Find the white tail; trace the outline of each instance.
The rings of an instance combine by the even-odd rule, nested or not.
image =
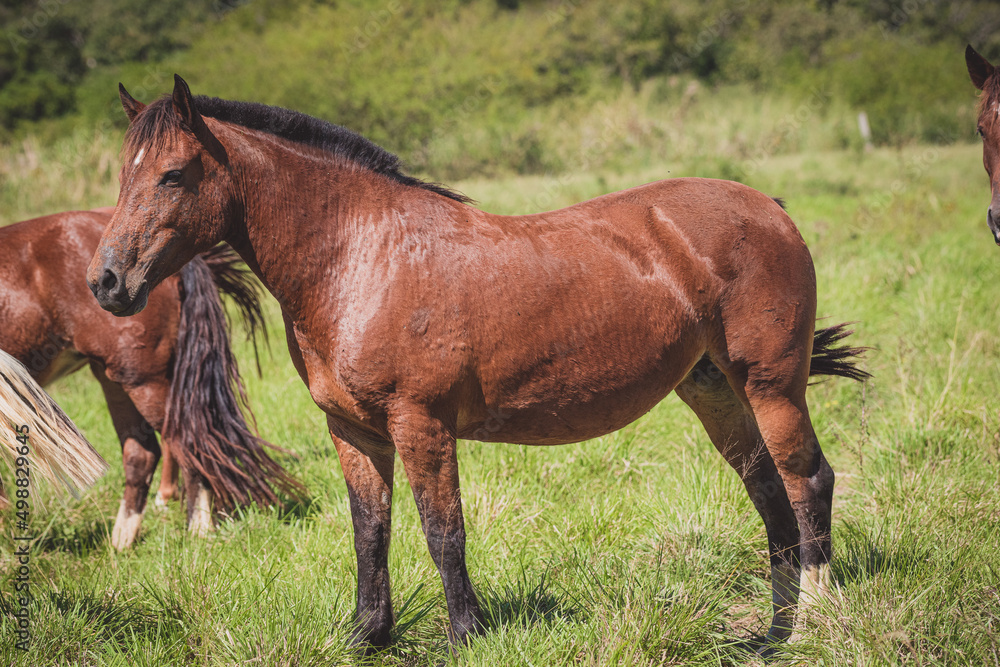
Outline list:
[[[18,427],[28,426],[29,463],[32,474],[64,484],[75,497],[79,497],[79,489],[89,487],[107,470],[107,464],[55,402],[34,380],[20,363],[10,355],[0,350],[0,455],[13,464],[19,455]]]

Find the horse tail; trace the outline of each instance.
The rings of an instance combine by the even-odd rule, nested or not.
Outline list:
[[[170,440],[178,462],[184,469],[201,477],[214,493],[218,507],[225,511],[254,502],[262,506],[279,504],[278,491],[299,500],[305,496],[305,488],[270,457],[268,450],[284,451],[265,441],[248,424],[240,407],[253,419],[237,364],[231,350],[226,317],[216,287],[216,275],[228,275],[227,285],[236,285],[237,303],[250,316],[251,328],[263,330],[258,300],[247,298],[246,282],[232,280],[233,263],[210,255],[217,269],[215,275],[207,261],[197,256],[180,271],[182,303],[173,375],[168,398],[163,435]]]
[[[835,345],[853,333],[853,330],[846,329],[847,323],[815,330],[812,356],[810,366],[810,375],[824,375],[845,377],[858,381],[865,381],[871,377],[870,373],[859,368],[857,364],[870,348],[845,346],[835,347]]]
[[[211,271],[217,289],[231,298],[239,311],[248,339],[253,346],[258,373],[261,373],[258,340],[262,340],[266,348],[269,340],[261,305],[262,287],[242,261],[238,254],[228,245],[223,243],[200,255]]]
[[[0,455],[13,465],[26,453],[24,448],[27,444],[29,471],[53,482],[61,482],[74,497],[79,497],[79,489],[89,487],[106,472],[108,465],[51,397],[45,392],[15,358],[0,349]]]

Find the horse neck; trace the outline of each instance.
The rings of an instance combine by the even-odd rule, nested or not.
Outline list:
[[[308,303],[323,285],[324,297],[337,288],[333,280],[340,272],[338,267],[350,237],[351,222],[363,213],[354,209],[356,203],[366,202],[365,189],[372,187],[364,172],[316,149],[294,145],[282,139],[253,131],[240,132],[239,150],[230,150],[231,169],[237,212],[226,240],[232,245],[278,301],[285,313],[295,319],[309,308]]]

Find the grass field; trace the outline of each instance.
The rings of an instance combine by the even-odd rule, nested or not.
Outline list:
[[[1000,334],[1000,254],[984,224],[989,192],[977,145],[782,154],[751,161],[738,155],[641,160],[633,169],[582,169],[565,176],[512,177],[452,183],[493,212],[512,213],[559,207],[597,194],[669,176],[736,176],[770,194],[783,197],[812,251],[819,280],[819,314],[829,323],[856,321],[854,342],[875,348],[864,365],[875,377],[864,387],[842,380],[815,385],[809,398],[817,433],[838,475],[834,506],[834,568],[841,594],[810,616],[799,640],[781,653],[793,664],[1000,664]],[[447,654],[444,599],[401,466],[397,466],[391,569],[398,620],[396,644],[372,665],[563,665],[740,664],[752,659],[740,642],[767,629],[770,601],[764,529],[738,479],[713,448],[693,415],[673,395],[631,427],[580,445],[544,448],[463,443],[460,453],[470,572],[490,617],[491,630],[453,659]],[[312,500],[285,513],[252,509],[205,541],[187,537],[180,506],[147,513],[141,540],[130,553],[115,553],[108,538],[124,481],[116,439],[96,381],[81,372],[51,390],[113,466],[107,476],[79,502],[61,501],[50,491],[33,515],[38,540],[32,553],[32,649],[26,654],[16,651],[9,616],[0,627],[0,665],[332,665],[358,662],[343,649],[354,600],[354,554],[346,488],[322,418],[288,360],[275,303],[269,303],[273,342],[260,379],[252,374],[248,347],[240,347],[250,394],[263,435],[300,455],[286,463],[310,488]],[[3,222],[74,206],[106,204],[115,198],[115,155],[102,144],[83,143],[71,151],[89,175],[66,170],[28,183],[16,162],[39,159],[21,146],[4,156]],[[12,575],[3,574],[0,599],[5,616],[13,605]],[[2,572],[12,572],[12,541],[0,540]]]

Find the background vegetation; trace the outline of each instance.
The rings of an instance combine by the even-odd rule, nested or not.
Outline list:
[[[923,0],[866,2],[850,0],[752,2],[745,0],[598,2],[594,0],[369,0],[249,2],[245,0],[164,0],[151,5],[140,0],[16,0],[0,10],[5,39],[0,39],[0,127],[9,139],[33,135],[48,141],[73,132],[124,127],[115,84],[120,80],[141,100],[169,92],[173,71],[185,76],[196,92],[290,107],[343,124],[406,156],[411,165],[449,179],[501,172],[541,173],[575,168],[573,149],[607,118],[603,106],[634,98],[631,121],[643,125],[640,146],[661,156],[670,152],[669,127],[677,122],[676,114],[707,88],[722,97],[786,98],[794,106],[820,97],[823,117],[838,129],[824,140],[832,147],[856,141],[854,112],[867,111],[877,144],[898,145],[916,140],[942,144],[972,140],[963,63],[953,55],[968,41],[989,57],[1000,56],[1000,8],[994,2]],[[800,147],[793,135],[770,142],[769,151],[793,151]],[[612,162],[634,152],[617,145],[594,158]]]
[[[53,14],[0,79],[13,107],[29,98],[9,86],[56,91],[33,111],[4,116],[6,143],[0,147],[0,224],[59,210],[113,203],[123,122],[114,87],[120,78],[140,100],[166,93],[176,70],[200,93],[285,104],[358,129],[404,157],[420,174],[450,183],[498,213],[536,212],[664,177],[688,175],[734,178],[787,200],[817,263],[821,316],[856,321],[856,342],[875,347],[866,365],[876,378],[863,387],[839,380],[813,386],[808,397],[817,431],[838,475],[834,507],[835,570],[841,595],[808,617],[801,641],[785,648],[786,664],[1000,664],[1000,415],[995,399],[1000,382],[1000,264],[983,216],[990,195],[973,134],[975,97],[961,58],[966,42],[1000,60],[996,8],[981,2],[662,3],[532,2],[300,2],[211,4],[172,0],[148,14],[136,3],[79,1],[45,4]],[[446,654],[444,601],[405,478],[397,471],[391,568],[399,623],[397,644],[372,665],[742,664],[752,659],[741,642],[766,629],[770,605],[764,530],[736,476],[717,455],[692,414],[673,396],[629,428],[598,440],[552,449],[466,443],[460,452],[471,574],[490,612],[492,630],[454,659]],[[33,649],[27,656],[13,649],[11,543],[0,539],[0,665],[321,665],[359,663],[342,648],[354,599],[354,560],[346,489],[322,420],[276,336],[260,378],[250,374],[249,349],[240,349],[262,434],[299,454],[287,464],[310,487],[311,502],[282,512],[252,508],[205,541],[186,536],[181,507],[147,514],[141,541],[131,553],[115,554],[108,539],[123,484],[116,441],[97,383],[81,372],[51,389],[113,466],[82,502],[63,502],[50,489],[35,512]],[[7,4],[2,25],[13,31],[42,4]],[[872,120],[877,147],[866,152],[856,132],[856,112],[864,109]],[[30,64],[62,59],[66,74]],[[269,302],[272,331],[281,332],[275,304]]]

